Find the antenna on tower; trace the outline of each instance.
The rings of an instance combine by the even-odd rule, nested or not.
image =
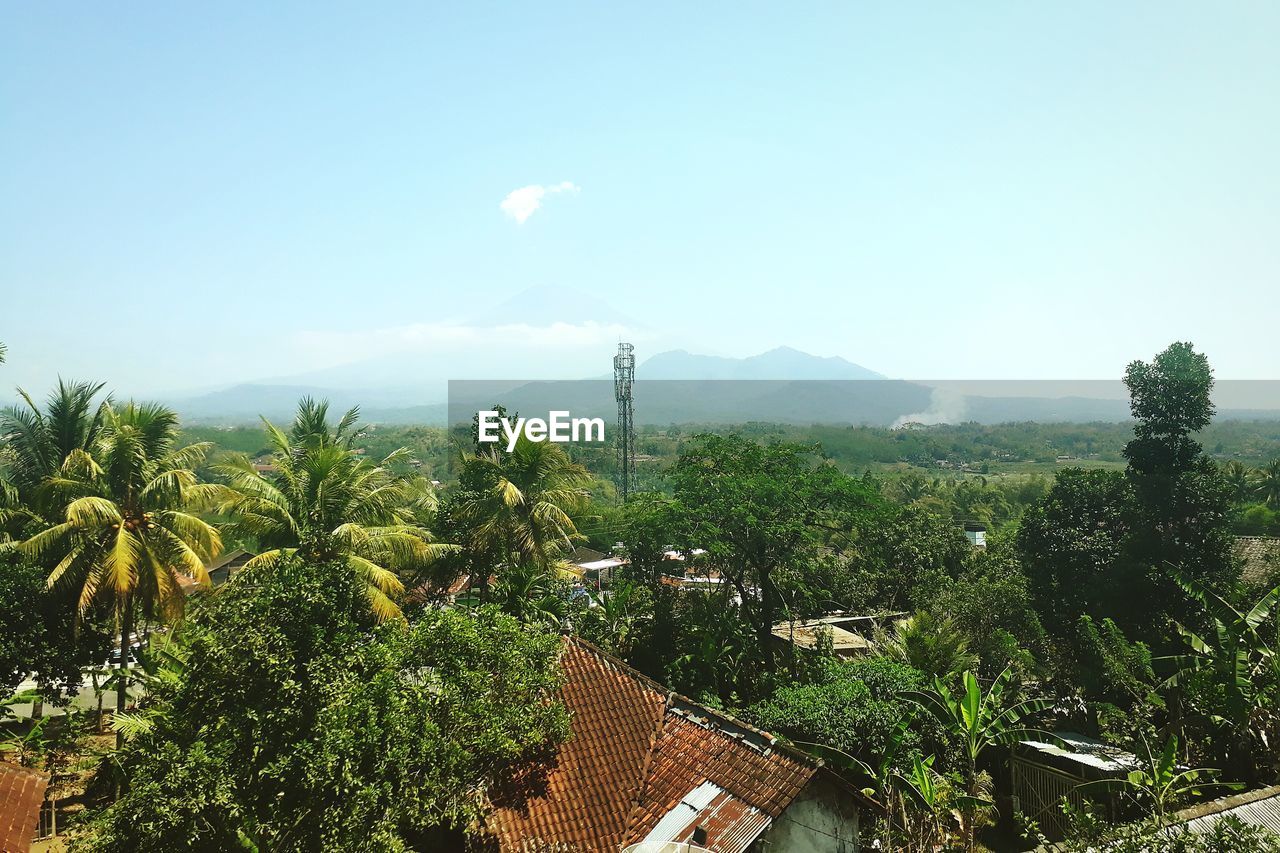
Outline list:
[[[634,485],[635,475],[635,443],[633,397],[633,389],[635,366],[634,348],[632,344],[619,342],[617,355],[613,358],[615,393],[618,410],[617,461],[620,494],[624,502],[628,499]]]

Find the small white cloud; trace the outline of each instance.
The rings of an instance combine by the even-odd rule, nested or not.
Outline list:
[[[511,191],[501,202],[500,209],[507,215],[516,220],[517,224],[522,224],[540,208],[544,199],[547,195],[564,192],[577,192],[581,189],[569,180],[553,185],[530,185]]]

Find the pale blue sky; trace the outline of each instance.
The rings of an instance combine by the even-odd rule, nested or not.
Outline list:
[[[0,37],[0,337],[11,349],[0,383],[43,389],[56,373],[102,378],[127,391],[148,392],[299,373],[356,359],[404,325],[433,335],[534,284],[585,290],[686,349],[743,356],[784,344],[905,377],[1108,378],[1175,339],[1194,339],[1226,378],[1280,377],[1280,3],[681,3],[357,4],[4,3]],[[513,189],[564,182],[579,188],[550,194],[522,225],[498,207]]]

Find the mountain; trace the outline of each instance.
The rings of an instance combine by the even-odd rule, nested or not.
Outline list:
[[[287,423],[292,419],[300,399],[307,396],[329,400],[332,411],[341,412],[358,405],[365,421],[380,423],[415,424],[440,424],[444,422],[446,406],[443,402],[416,402],[411,394],[401,391],[377,391],[298,385],[250,384],[236,386],[200,395],[163,401],[178,411],[184,422],[198,423],[235,424],[256,423],[261,416],[277,423]]]
[[[596,324],[602,326],[619,326],[638,332],[646,331],[637,321],[619,311],[599,297],[570,288],[553,285],[540,285],[528,288],[493,306],[486,306],[463,321],[466,326],[491,327],[507,325],[524,325],[542,327],[565,324],[570,325]]]
[[[839,357],[818,357],[787,346],[782,346],[757,355],[742,359],[694,354],[682,349],[658,353],[637,366],[637,378],[643,380],[661,379],[772,380],[851,380],[884,379],[883,375]]]

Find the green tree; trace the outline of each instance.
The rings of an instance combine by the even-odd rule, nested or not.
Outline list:
[[[493,591],[493,601],[507,613],[525,622],[546,624],[559,628],[565,623],[569,613],[567,583],[552,571],[534,564],[526,563],[506,568]]]
[[[742,602],[742,611],[756,635],[759,653],[771,664],[771,631],[784,603],[782,588],[807,562],[817,548],[850,532],[856,518],[879,510],[883,503],[872,484],[846,475],[819,458],[812,448],[780,443],[761,445],[740,436],[700,435],[689,444],[669,475],[674,491],[674,532],[683,538],[675,544],[684,550],[705,549],[705,564],[734,586]]]
[[[394,466],[409,459],[407,449],[396,450],[376,464],[355,451],[357,409],[352,408],[332,430],[327,423],[327,404],[304,398],[288,434],[264,419],[275,471],[259,471],[246,456],[236,456],[214,468],[228,483],[217,509],[231,518],[226,532],[253,538],[264,551],[245,564],[246,576],[271,568],[287,557],[298,555],[310,562],[341,562],[364,581],[370,607],[380,620],[400,618],[402,612],[394,599],[405,589],[397,573],[411,571],[453,549],[433,541],[430,532],[416,523],[415,513],[420,511],[421,493],[409,479],[396,473]]]
[[[962,571],[935,594],[933,608],[937,613],[949,616],[966,637],[969,647],[979,658],[978,668],[983,678],[992,678],[1012,664],[1017,672],[1031,673],[1038,665],[1038,658],[1046,654],[1045,632],[1032,602],[1026,574],[1010,542],[1003,535],[990,538],[986,549],[970,549]]]
[[[851,569],[866,588],[861,596],[863,604],[896,611],[927,609],[949,582],[962,575],[966,560],[973,551],[959,525],[947,518],[917,505],[885,513],[866,514],[859,520],[856,553]]]
[[[1128,550],[1146,567],[1147,583],[1142,598],[1143,610],[1155,614],[1154,631],[1160,633],[1167,627],[1160,622],[1165,617],[1185,620],[1194,608],[1170,573],[1173,568],[1196,581],[1225,587],[1234,581],[1229,524],[1230,496],[1217,466],[1205,454],[1193,436],[1209,424],[1215,411],[1211,398],[1214,378],[1206,357],[1195,351],[1190,343],[1174,343],[1149,362],[1135,361],[1128,366],[1125,377],[1135,421],[1134,437],[1123,450],[1128,463],[1126,475],[1133,488],[1137,518]]]
[[[754,704],[745,711],[746,719],[758,726],[801,742],[814,743],[846,754],[873,768],[891,754],[895,769],[906,770],[912,757],[940,745],[941,730],[928,719],[921,721],[913,703],[902,697],[905,693],[923,688],[927,681],[924,675],[910,666],[887,658],[870,657],[854,661],[830,660],[810,683],[780,686],[770,697]],[[913,722],[909,728],[902,728],[905,721]]]
[[[176,446],[177,416],[170,410],[158,405],[130,403],[118,409],[108,405],[103,411],[103,423],[90,451],[71,451],[58,474],[46,484],[66,501],[62,519],[26,540],[21,547],[33,559],[55,563],[47,581],[52,588],[76,590],[81,615],[100,602],[113,609],[119,629],[121,669],[127,668],[135,615],[167,619],[181,614],[186,599],[182,582],[210,583],[205,565],[220,553],[221,541],[217,530],[193,513],[209,505],[218,492],[217,487],[199,483],[193,468],[201,463],[210,449],[206,444]],[[117,695],[117,712],[125,710],[126,686],[122,678]]]
[[[13,551],[0,554],[0,690],[13,691],[31,672],[35,673],[42,697],[57,700],[68,690],[80,685],[82,668],[104,660],[110,643],[106,635],[87,624],[75,625],[75,609],[67,606],[63,597],[55,595],[46,585],[47,571]]]
[[[461,835],[475,826],[490,788],[567,734],[567,714],[557,701],[559,636],[529,628],[489,607],[474,611],[430,609],[409,621],[374,625],[363,583],[344,563],[318,565],[287,559],[252,585],[229,585],[184,623],[182,676],[154,693],[151,723],[128,742],[120,760],[130,782],[126,795],[96,818],[85,846],[96,851],[269,849],[277,851],[462,849]]]
[[[1024,516],[1017,542],[1044,625],[1055,637],[1068,637],[1081,615],[1113,619],[1130,636],[1153,645],[1165,644],[1171,631],[1170,619],[1185,620],[1195,608],[1172,577],[1175,570],[1207,584],[1226,586],[1232,582],[1230,493],[1217,465],[1206,456],[1193,436],[1213,418],[1212,375],[1207,360],[1187,343],[1175,343],[1147,363],[1135,360],[1125,372],[1135,423],[1134,436],[1123,451],[1128,464],[1123,476],[1114,472],[1069,470],[1061,472],[1046,498]]]
[[[1132,562],[1126,549],[1133,518],[1133,490],[1126,478],[1116,471],[1069,469],[1060,472],[1045,498],[1025,514],[1017,534],[1016,547],[1027,574],[1030,593],[1040,619],[1051,636],[1063,640],[1070,639],[1081,616],[1110,618],[1127,627],[1148,621],[1130,603],[1141,598],[1146,572]]]

